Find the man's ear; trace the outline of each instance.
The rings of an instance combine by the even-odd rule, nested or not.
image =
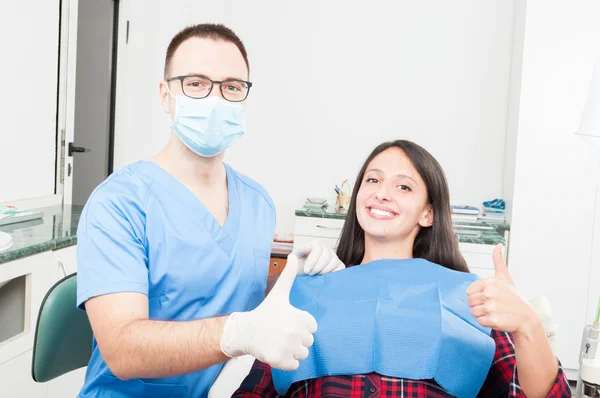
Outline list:
[[[169,84],[164,81],[163,81],[159,83],[159,97],[163,107],[163,109],[166,113],[170,113],[170,96],[167,85]]]

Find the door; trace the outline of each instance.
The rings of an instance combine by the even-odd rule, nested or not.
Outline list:
[[[62,176],[63,190],[63,200],[65,204],[85,205],[92,191],[112,172],[112,134],[114,122],[113,99],[113,26],[118,14],[118,3],[113,0],[68,0],[68,17],[62,20],[69,25],[65,31],[67,50],[63,53],[67,58],[66,64],[64,114],[64,129],[58,132],[62,139],[60,145],[62,164],[59,172]]]

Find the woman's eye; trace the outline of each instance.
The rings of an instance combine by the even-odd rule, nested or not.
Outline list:
[[[399,185],[398,188],[405,191],[410,191],[412,190],[409,186],[403,185]]]
[[[372,183],[376,183],[379,181],[375,178],[367,178],[366,182]]]

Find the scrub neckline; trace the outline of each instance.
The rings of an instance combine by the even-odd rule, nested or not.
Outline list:
[[[240,208],[239,197],[235,173],[231,167],[223,161],[222,164],[225,168],[228,193],[228,201],[229,209],[225,223],[221,226],[204,204],[191,190],[160,165],[150,160],[140,160],[136,163],[150,167],[158,171],[158,173],[153,173],[149,176],[165,188],[173,191],[172,193],[205,225],[224,251],[230,254],[237,235],[240,213]]]

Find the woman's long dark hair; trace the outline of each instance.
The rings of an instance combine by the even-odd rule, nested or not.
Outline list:
[[[406,154],[426,185],[428,197],[428,202],[433,208],[434,223],[431,227],[421,228],[415,239],[412,255],[416,258],[422,258],[450,269],[465,272],[469,272],[466,262],[460,252],[452,227],[449,189],[444,171],[436,159],[422,147],[410,141],[404,140],[395,140],[397,141],[386,142],[376,147],[365,161],[356,179],[347,216],[341,233],[337,250],[337,256],[347,266],[353,266],[361,263],[365,253],[365,244],[364,231],[358,221],[356,213],[356,199],[367,168],[371,161],[380,153],[390,148],[399,148]]]

